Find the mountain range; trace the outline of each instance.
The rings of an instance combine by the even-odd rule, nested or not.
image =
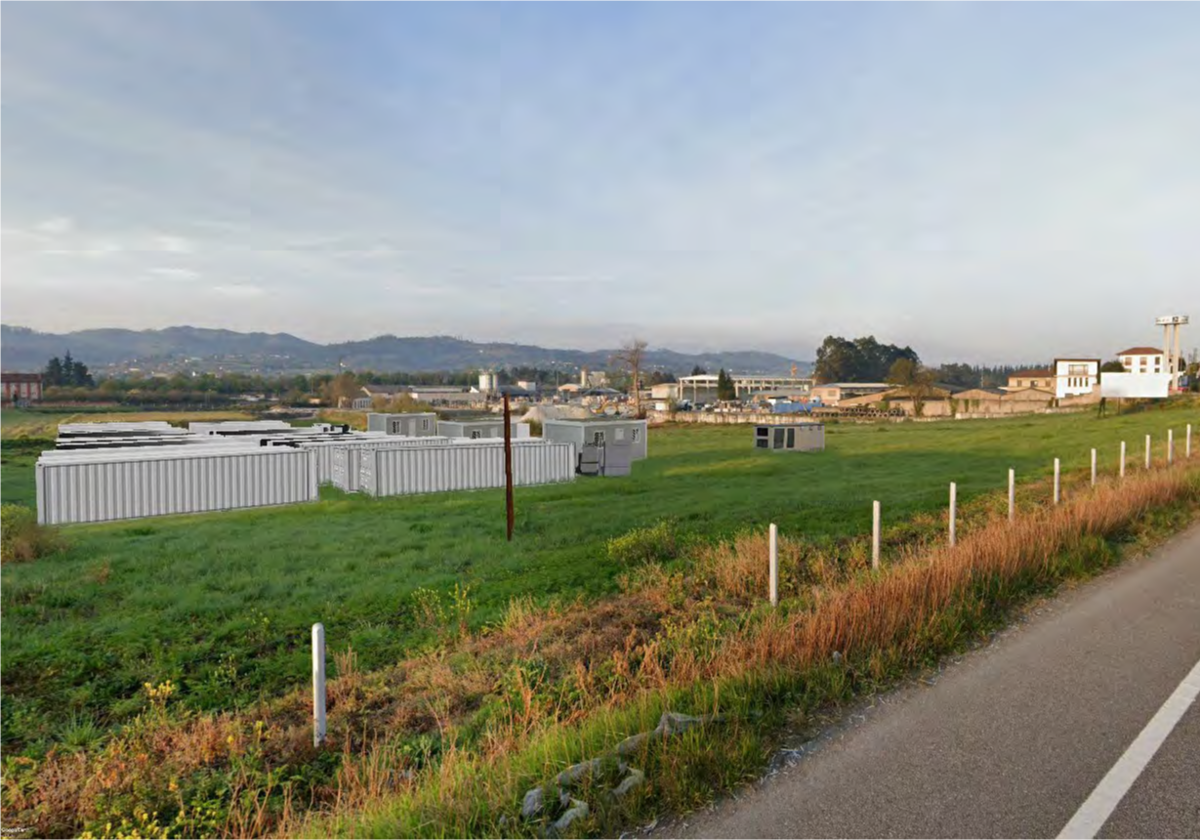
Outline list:
[[[92,329],[60,334],[38,332],[25,327],[0,325],[0,361],[5,371],[37,371],[43,369],[50,358],[68,353],[95,372],[116,373],[137,369],[146,372],[204,371],[234,370],[251,373],[308,373],[343,369],[383,372],[494,370],[521,366],[571,370],[586,366],[594,370],[607,370],[615,350],[554,349],[524,344],[477,342],[446,336],[414,337],[380,336],[364,340],[330,344],[314,343],[286,333],[249,333],[184,326],[139,331],[112,328]],[[797,375],[808,375],[813,363],[789,359],[778,354],[749,350],[688,354],[665,349],[647,349],[643,368],[688,375],[697,365],[713,373],[720,369],[743,374],[789,375],[794,365]]]

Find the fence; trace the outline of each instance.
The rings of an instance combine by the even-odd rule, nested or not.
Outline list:
[[[878,499],[872,502],[871,563],[873,570],[879,570],[882,559],[882,504]],[[771,523],[769,527],[769,600],[774,607],[778,601],[777,524]],[[957,544],[957,516],[958,482],[949,482],[947,541],[951,548]],[[1010,523],[1016,520],[1016,471],[1010,467],[1008,471],[1007,496],[1007,518]],[[1052,505],[1060,505],[1063,497],[1061,459],[1053,458]],[[1168,429],[1160,464],[1168,468],[1176,464],[1174,430]],[[1099,473],[1097,448],[1090,449],[1090,488],[1096,488]],[[1121,441],[1116,477],[1119,481],[1126,477],[1127,441]],[[1145,435],[1145,470],[1151,470],[1154,464],[1152,436]],[[1184,460],[1190,460],[1192,453],[1193,426],[1188,424],[1185,431]]]

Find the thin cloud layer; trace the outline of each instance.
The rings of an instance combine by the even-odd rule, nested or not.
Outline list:
[[[656,344],[693,350],[750,345],[809,358],[824,334],[875,334],[938,359],[1013,360],[1073,353],[1103,355],[1154,336],[1153,317],[1195,304],[1193,269],[1200,256],[1200,10],[1189,4],[1118,5],[796,4],[737,5],[111,4],[14,4],[3,27],[4,178],[3,287],[5,321],[56,331],[99,326],[158,327],[179,324],[290,332],[324,342],[384,333],[442,334],[589,347],[612,346],[636,330]]]

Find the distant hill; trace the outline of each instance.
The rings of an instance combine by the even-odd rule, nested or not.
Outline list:
[[[23,327],[0,325],[0,362],[5,370],[41,370],[52,356],[63,356],[67,351],[97,372],[115,372],[137,368],[148,371],[195,370],[199,371],[232,370],[266,373],[331,371],[343,367],[357,371],[398,372],[491,369],[525,366],[570,370],[585,366],[599,371],[607,368],[614,350],[586,351],[504,343],[480,343],[444,336],[422,337],[381,336],[365,340],[323,345],[287,334],[247,333],[182,326],[158,330],[93,329],[61,334],[41,333]],[[688,354],[655,348],[646,353],[646,368],[687,375],[697,364],[712,373],[723,367],[733,372],[787,375],[795,364],[799,376],[811,372],[812,364],[761,351],[726,351],[704,354]]]

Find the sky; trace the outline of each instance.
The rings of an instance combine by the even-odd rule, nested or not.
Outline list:
[[[160,328],[179,324],[292,334],[323,343],[397,333],[592,349],[613,347],[635,335],[674,350],[762,349],[810,360],[825,335],[864,336],[915,348],[926,361],[1022,362],[1075,354],[1110,358],[1127,345],[1158,342],[1157,315],[1191,314],[1189,349],[1200,339],[1200,4],[716,3],[6,3],[0,27],[3,322],[57,332],[97,327]]]

